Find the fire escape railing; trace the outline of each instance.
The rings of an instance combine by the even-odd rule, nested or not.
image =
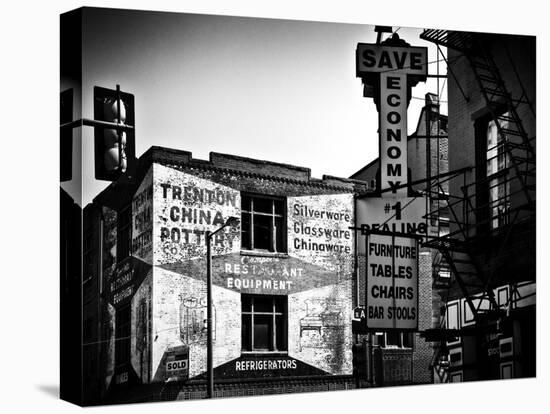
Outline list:
[[[479,257],[478,251],[482,244],[496,241],[490,235],[499,234],[497,247],[491,246],[492,253],[496,258],[504,252],[514,231],[522,224],[535,221],[536,181],[536,167],[535,138],[528,136],[517,108],[526,104],[534,112],[521,81],[516,82],[522,91],[518,99],[508,91],[499,69],[486,43],[487,35],[432,29],[427,29],[419,37],[437,45],[453,49],[461,53],[468,63],[492,121],[496,127],[500,141],[492,148],[487,148],[487,154],[497,154],[486,159],[487,165],[493,161],[498,166],[497,171],[477,171],[473,168],[458,175],[449,175],[444,181],[459,180],[448,187],[454,189],[456,194],[449,193],[446,202],[426,214],[427,220],[438,221],[444,217],[451,227],[448,234],[429,238],[424,245],[438,250],[436,269],[447,268],[451,270],[452,280],[456,282],[477,323],[492,314],[498,318],[502,313],[494,294],[495,283],[493,270],[488,269],[484,259]],[[448,361],[444,353],[445,338],[456,333],[446,329],[444,323],[425,335],[433,341],[441,343],[434,354],[433,367],[441,372],[440,380],[447,378],[442,371]],[[443,190],[442,181],[435,179],[427,190],[428,196],[433,200],[439,200]],[[480,306],[483,301],[491,306]]]

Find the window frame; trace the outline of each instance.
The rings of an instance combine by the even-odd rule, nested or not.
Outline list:
[[[392,331],[390,332],[376,332],[375,334],[377,342],[380,347],[384,349],[391,349],[414,350],[414,332],[408,331]],[[397,334],[399,335],[398,340],[398,345],[394,345],[392,344],[388,345],[388,333]],[[409,335],[410,343],[411,346],[405,346],[405,335]]]
[[[241,296],[241,353],[246,354],[275,354],[288,353],[288,300],[287,296],[277,295],[265,295],[243,294]],[[270,344],[270,349],[262,348],[255,348],[254,342],[255,336],[254,328],[255,316],[271,316],[271,331],[268,340]],[[258,298],[271,300],[271,311],[255,311],[254,302]],[[282,348],[278,350],[278,340],[277,336],[278,328],[277,316],[282,317],[280,331],[282,334]],[[250,300],[250,310],[245,312],[245,300]],[[249,323],[247,333],[249,337],[245,339],[245,323]],[[277,311],[277,301],[282,307],[282,311]],[[246,316],[250,316],[249,322],[244,321]]]
[[[287,201],[286,197],[282,197],[253,193],[241,193],[241,250],[259,252],[270,254],[285,254],[288,252],[287,241]],[[270,228],[270,237],[268,249],[259,248],[255,246],[255,229],[254,216],[271,217]],[[271,200],[271,212],[269,213],[254,210],[254,200]],[[244,237],[242,235],[245,228],[244,214],[249,215],[250,219],[247,230],[249,235],[248,245],[245,245]],[[244,197],[250,198],[250,210],[244,209]],[[281,202],[281,214],[276,214],[276,209],[275,202]],[[277,233],[279,227],[276,224],[276,218],[281,218],[280,237]],[[278,238],[280,238],[280,247],[278,244]]]
[[[477,184],[475,188],[476,200],[476,212],[477,221],[481,223],[477,231],[481,234],[494,232],[509,224],[510,220],[511,198],[511,188],[509,174],[510,161],[506,146],[508,138],[498,132],[495,119],[491,114],[486,113],[477,118],[474,123],[476,156],[475,160],[476,168],[475,180]],[[508,111],[503,107],[495,114],[496,118],[507,116]],[[502,129],[507,127],[506,121],[502,121],[501,125]],[[499,197],[501,191],[505,194]]]
[[[510,223],[510,182],[507,177],[507,172],[510,164],[509,155],[506,151],[506,147],[507,137],[500,134],[495,119],[489,119],[487,123],[486,134],[486,172],[489,196],[489,209],[490,227],[493,231]],[[491,146],[490,139],[494,135],[495,142]],[[500,196],[501,188],[504,193],[502,197]],[[507,111],[502,116],[509,116]],[[507,127],[506,123],[503,128]]]

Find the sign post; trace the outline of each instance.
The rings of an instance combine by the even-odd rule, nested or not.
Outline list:
[[[357,227],[365,237],[365,244],[358,243],[358,255],[364,255],[366,260],[366,289],[364,309],[354,309],[353,333],[368,333],[369,381],[374,386],[372,332],[391,330],[412,331],[418,329],[418,238],[428,233],[427,224],[423,219],[426,209],[424,197],[409,197],[407,150],[407,110],[411,97],[411,90],[418,82],[427,80],[427,47],[411,47],[395,33],[389,39],[380,43],[381,32],[390,29],[386,27],[379,29],[377,44],[358,43],[356,53],[356,76],[362,78],[366,97],[373,97],[379,114],[379,181],[377,187],[380,197],[359,198],[356,203]]]

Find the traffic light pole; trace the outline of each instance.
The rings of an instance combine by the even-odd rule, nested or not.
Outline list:
[[[212,260],[211,243],[213,236],[228,226],[236,227],[240,221],[240,219],[236,217],[229,217],[223,226],[212,232],[207,230],[205,233],[207,269],[206,283],[207,293],[207,372],[207,387],[206,394],[207,398],[213,398],[214,394],[213,352],[213,337],[212,292]]]
[[[82,118],[78,120],[72,121],[61,125],[60,127],[63,129],[69,128],[72,129],[83,126],[100,127],[114,129],[122,131],[130,131],[135,129],[134,126],[118,123]]]

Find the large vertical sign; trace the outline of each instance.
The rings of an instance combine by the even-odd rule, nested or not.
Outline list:
[[[380,92],[382,97],[387,97],[380,101],[379,123],[380,145],[380,165],[381,189],[393,188],[407,182],[407,100],[406,75],[402,73],[385,72],[380,74]],[[391,191],[395,194],[407,196],[407,186]]]
[[[420,81],[425,81],[427,74],[427,48],[417,47],[409,47],[405,42],[394,35],[392,39],[381,44],[358,44],[356,54],[357,76],[362,78],[365,85],[372,87],[379,94],[374,97],[379,113],[380,169],[380,186],[383,195],[394,196],[398,195],[407,196],[407,187],[398,188],[407,182],[407,110],[411,87]]]
[[[418,242],[416,238],[412,237],[373,233],[367,236],[367,272],[366,287],[367,291],[366,302],[366,322],[367,328],[385,330],[389,329],[410,330],[416,330],[418,325]]]
[[[426,199],[422,197],[384,198],[375,197],[366,197],[356,199],[356,212],[357,222],[360,226],[363,232],[374,231],[389,232],[420,236],[426,236],[428,233],[428,225],[426,221],[423,217],[426,213]],[[361,242],[358,245],[358,254],[362,255],[366,253],[365,248],[365,244]]]
[[[365,96],[373,96],[379,115],[380,184],[381,198],[358,199],[356,204],[357,224],[365,238],[365,243],[359,243],[358,255],[364,255],[366,260],[366,325],[368,329],[383,330],[394,329],[415,331],[418,327],[418,237],[427,234],[427,225],[422,218],[425,212],[425,199],[408,197],[407,132],[407,110],[413,86],[427,78],[427,48],[411,47],[394,33],[390,39],[378,44],[358,44],[356,52],[356,76],[361,77],[365,87]]]

